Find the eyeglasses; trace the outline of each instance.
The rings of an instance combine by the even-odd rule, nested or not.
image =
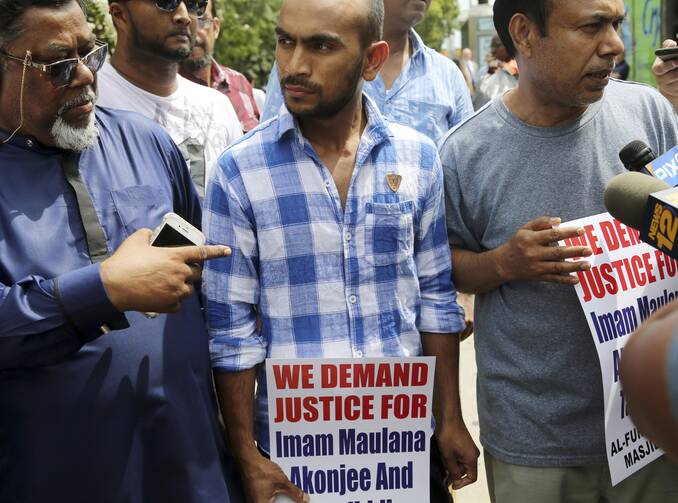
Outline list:
[[[28,51],[23,59],[0,51],[6,58],[23,63],[24,67],[30,67],[35,68],[49,75],[52,85],[56,88],[67,87],[74,79],[76,67],[82,62],[88,69],[94,73],[100,69],[106,59],[107,51],[107,43],[96,41],[96,47],[83,57],[71,58],[62,60],[47,64],[33,62],[30,51]]]
[[[208,0],[154,0],[155,6],[159,9],[166,12],[173,12],[178,8],[179,4],[183,1],[189,14],[201,18],[205,13],[208,2]]]
[[[201,17],[196,20],[197,24],[200,29],[204,29],[209,27],[213,24],[214,20],[214,18],[210,17]]]

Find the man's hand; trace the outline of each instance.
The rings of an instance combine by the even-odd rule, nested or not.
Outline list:
[[[570,274],[577,272],[590,269],[590,264],[585,261],[569,262],[565,259],[573,258],[588,257],[592,255],[592,250],[585,246],[564,247],[555,245],[560,240],[584,235],[584,228],[558,228],[561,219],[544,216],[527,223],[506,243],[495,250],[497,271],[503,282],[515,280],[523,280],[542,281],[572,285],[578,283],[578,279]]]
[[[308,503],[310,500],[310,496],[294,485],[286,476],[279,466],[273,462],[267,459],[258,452],[254,452],[245,459],[241,460],[240,467],[243,482],[249,503],[270,503],[277,495],[284,495],[289,497],[296,503]]]
[[[193,283],[200,280],[201,274],[200,264],[206,260],[228,256],[231,252],[230,248],[223,246],[194,246],[171,248],[154,247],[150,245],[151,231],[147,229],[141,229],[125,240],[112,256],[102,262],[100,272],[104,287],[112,304],[121,312],[131,311],[167,313],[179,311],[182,300],[193,294]]]
[[[456,421],[449,424],[436,424],[436,438],[443,462],[448,472],[454,489],[458,490],[477,481],[477,461],[480,453],[472,439],[465,425],[462,421]]]
[[[678,113],[678,59],[674,59],[666,61],[656,58],[652,70],[658,85],[660,91],[672,104]],[[666,40],[663,44],[663,48],[676,47],[677,43],[672,40]]]

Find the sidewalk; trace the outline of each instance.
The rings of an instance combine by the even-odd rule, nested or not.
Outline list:
[[[473,336],[461,343],[460,350],[460,391],[462,407],[465,422],[477,446],[481,451],[481,456],[478,462],[478,479],[476,483],[454,492],[454,503],[489,503],[489,497],[487,489],[484,462],[482,454],[482,449],[479,442],[479,432],[476,396],[476,366]]]

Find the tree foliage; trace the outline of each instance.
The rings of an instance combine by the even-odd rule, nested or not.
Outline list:
[[[457,0],[432,0],[426,19],[416,27],[417,31],[427,45],[436,50],[440,50],[445,39],[449,36],[451,31],[457,27],[457,21],[459,14]]]
[[[114,47],[116,39],[116,33],[109,13],[109,9],[107,0],[87,0],[87,20],[97,39],[107,42],[112,49]]]
[[[216,0],[217,13],[221,21],[221,32],[215,48],[215,58],[221,63],[245,74],[258,87],[266,86],[267,78],[275,58],[275,39],[274,30],[277,23],[278,13],[282,0]]]
[[[221,32],[215,48],[215,58],[221,63],[242,72],[259,87],[264,87],[275,57],[275,40],[274,29],[276,25],[278,13],[282,0],[216,0],[217,15],[221,20]],[[417,26],[417,30],[427,45],[439,51],[444,40],[455,26],[459,12],[456,0],[433,0],[426,19]],[[108,11],[108,0],[88,0],[88,19],[97,37],[113,46],[115,42],[115,32]]]

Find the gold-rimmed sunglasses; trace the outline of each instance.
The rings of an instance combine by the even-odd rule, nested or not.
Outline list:
[[[102,66],[106,58],[108,45],[105,42],[95,41],[96,47],[85,56],[65,59],[51,63],[42,63],[33,61],[30,51],[22,58],[0,51],[5,58],[22,63],[26,67],[35,68],[49,75],[51,84],[56,88],[66,87],[71,84],[74,78],[76,69],[81,62],[92,72],[97,72]]]

